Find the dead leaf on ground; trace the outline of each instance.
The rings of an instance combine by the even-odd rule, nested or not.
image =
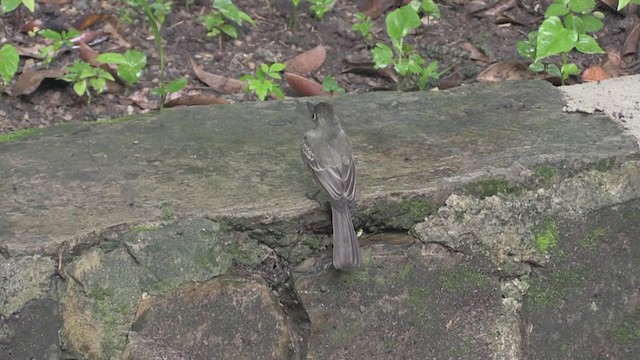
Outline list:
[[[117,17],[110,17],[105,23],[102,27],[103,32],[110,35],[111,41],[118,47],[128,49],[132,48],[131,43],[126,39],[123,25]]]
[[[190,59],[193,69],[198,79],[207,85],[211,88],[219,92],[224,93],[237,93],[242,91],[247,84],[243,81],[214,74],[205,71],[201,65],[197,65],[194,60]]]
[[[539,76],[528,69],[529,63],[522,61],[509,61],[505,62],[501,62],[491,65],[480,73],[476,78],[479,82],[496,82],[512,80],[527,80],[539,78]]]
[[[151,88],[146,87],[136,91],[128,96],[131,101],[141,108],[147,110],[153,110],[158,108],[158,104],[157,97],[151,98]]]
[[[66,73],[61,69],[37,70],[31,68],[27,68],[21,73],[16,82],[11,89],[10,94],[13,96],[26,95],[30,94],[36,90],[44,79],[56,79],[61,77]]]
[[[398,82],[398,76],[394,70],[390,66],[382,69],[375,69],[372,62],[357,63],[344,59],[342,63],[342,68],[341,73],[351,73],[359,75],[381,77],[389,79],[396,83]]]
[[[292,88],[302,96],[315,96],[330,95],[322,90],[322,85],[312,80],[306,78],[302,76],[292,73],[285,72],[285,79],[291,88]]]
[[[210,94],[196,93],[198,94],[189,94],[183,95],[177,98],[166,102],[165,105],[166,108],[180,106],[208,105],[217,104],[225,104],[229,103],[226,99]]]
[[[314,71],[321,67],[324,62],[326,58],[326,48],[322,45],[315,46],[316,47],[296,56],[286,62],[286,71],[292,73],[302,74]]]
[[[635,25],[626,38],[622,48],[622,58],[625,63],[629,63],[634,60],[638,58],[640,55],[638,51],[638,47],[640,39],[640,22],[636,22]]]
[[[470,42],[466,42],[461,45],[461,47],[469,53],[469,55],[470,59],[477,62],[488,63],[490,62],[490,60],[481,50],[471,43]]]
[[[607,56],[600,65],[592,66],[584,70],[581,76],[582,80],[587,81],[600,81],[621,76],[627,74],[623,68],[620,53],[614,50],[607,50]]]
[[[498,16],[510,9],[516,6],[516,0],[501,0],[496,3],[484,8],[471,12],[471,15],[482,18],[483,17]]]
[[[396,0],[368,0],[357,10],[372,19],[374,19],[378,17],[396,3]]]
[[[105,21],[114,15],[104,13],[106,14],[90,14],[82,18],[75,23],[73,27],[81,31],[87,29],[95,24],[99,22]]]
[[[498,25],[507,24],[514,24],[523,26],[527,26],[537,24],[543,18],[540,16],[533,16],[513,15],[509,13],[505,12],[496,16],[494,23]]]
[[[36,44],[29,47],[17,46],[16,47],[19,55],[25,57],[35,58],[39,58],[40,56],[39,50],[45,45],[40,44]]]

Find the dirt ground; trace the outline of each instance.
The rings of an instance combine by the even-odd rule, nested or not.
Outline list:
[[[284,62],[318,45],[325,45],[326,59],[321,67],[306,76],[319,81],[331,74],[348,93],[359,93],[371,91],[396,90],[396,84],[386,78],[345,71],[351,67],[346,62],[371,62],[370,49],[377,42],[389,42],[383,19],[398,3],[373,20],[373,39],[368,45],[359,34],[351,29],[355,14],[365,1],[337,0],[333,9],[320,21],[314,19],[307,3],[303,2],[298,10],[298,27],[289,27],[293,8],[289,0],[273,0],[269,3],[261,0],[235,1],[236,5],[255,20],[256,26],[242,25],[237,39],[208,37],[198,17],[210,11],[210,2],[201,0],[189,5],[182,1],[176,1],[161,30],[165,46],[168,79],[186,77],[189,83],[184,91],[212,95],[230,102],[257,101],[256,95],[212,89],[196,78],[192,62],[210,73],[236,79],[245,74],[252,74],[261,63]],[[516,43],[538,27],[550,0],[489,1],[440,0],[441,19],[423,19],[423,25],[411,34],[409,40],[428,61],[438,60],[440,70],[451,67],[436,86],[443,88],[475,82],[478,75],[492,64],[523,59],[517,54]],[[136,100],[146,90],[158,86],[159,60],[148,24],[140,14],[132,23],[120,21],[121,35],[133,48],[147,53],[148,61],[141,82],[128,89],[94,95],[89,105],[86,97],[77,97],[69,83],[51,79],[44,80],[32,93],[16,96],[9,95],[12,85],[0,89],[0,133],[26,128],[47,126],[59,122],[104,120],[154,110]],[[0,44],[7,42],[26,48],[45,44],[44,38],[18,31],[20,26],[32,19],[39,19],[55,27],[66,27],[92,14],[112,14],[119,20],[123,6],[114,1],[68,0],[62,4],[41,4],[33,15],[23,11],[21,18],[14,13],[3,15],[0,24]],[[596,34],[602,49],[619,51],[637,19],[636,15],[622,15],[601,4],[600,10],[605,13],[605,27]],[[606,56],[572,54],[570,58],[582,69],[601,63]],[[59,69],[81,57],[77,49],[71,49],[57,57],[49,67]],[[104,42],[90,47],[99,52],[125,52],[122,43],[108,37]],[[282,80],[280,85],[288,97],[300,96]],[[97,22],[90,30],[101,31],[104,22]],[[505,2],[514,5],[504,11],[497,11]],[[32,58],[22,56],[19,68]],[[637,68],[626,69],[625,73],[639,73]]]

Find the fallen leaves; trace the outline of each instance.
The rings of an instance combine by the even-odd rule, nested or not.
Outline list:
[[[285,62],[286,66],[286,71],[290,73],[294,73],[302,75],[306,73],[315,71],[321,67],[324,62],[326,58],[326,50],[323,45],[319,45]]]

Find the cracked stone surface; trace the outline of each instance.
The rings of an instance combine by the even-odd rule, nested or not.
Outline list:
[[[0,358],[203,359],[207,358],[322,359],[364,358],[371,359],[633,359],[640,350],[640,301],[639,274],[640,154],[634,137],[605,115],[566,113],[561,91],[543,82],[511,82],[499,84],[480,84],[440,93],[378,93],[330,98],[352,140],[358,169],[358,200],[354,224],[362,233],[363,267],[353,272],[337,272],[331,266],[330,216],[323,205],[304,196],[316,190],[299,157],[298,143],[309,124],[305,104],[296,101],[183,108],[122,122],[58,126],[0,147]]]

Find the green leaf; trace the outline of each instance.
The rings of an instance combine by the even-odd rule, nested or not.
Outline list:
[[[536,62],[546,57],[559,54],[566,53],[573,49],[578,39],[577,31],[564,28],[561,21],[558,17],[553,16],[544,20],[539,28],[536,47]]]
[[[595,0],[572,0],[568,2],[568,6],[571,11],[578,13],[584,14],[589,13],[594,10],[597,4],[596,4]]]
[[[260,84],[256,84],[255,92],[258,97],[261,101],[264,101],[270,90],[268,85],[271,83],[267,84],[263,82],[258,83]]]
[[[560,3],[554,3],[550,5],[549,6],[545,12],[544,17],[547,18],[552,16],[556,16],[558,17],[563,16],[569,14],[570,10],[562,4]]]
[[[86,80],[80,80],[73,85],[73,88],[75,92],[78,96],[81,96],[86,92],[87,84]]]
[[[585,34],[581,34],[578,38],[578,41],[576,45],[576,49],[581,52],[585,54],[601,54],[606,53],[599,45],[595,39],[589,35]]]
[[[102,53],[95,58],[95,60],[104,64],[123,64],[127,63],[127,61],[123,54],[116,53]]]
[[[545,70],[544,64],[543,64],[540,62],[535,62],[531,64],[528,66],[529,70],[537,73],[541,72]]]
[[[269,72],[269,68],[267,64],[262,63],[260,66],[260,71],[261,69],[264,74],[270,73]]]
[[[631,0],[619,0],[618,3],[617,11],[619,11],[630,3]]]
[[[237,30],[234,25],[226,23],[220,26],[220,29],[226,34],[232,38],[235,39],[238,37]]]
[[[284,99],[285,97],[284,93],[282,91],[279,86],[274,86],[272,90],[272,93],[276,95],[276,97],[281,98],[279,99]]]
[[[374,64],[374,68],[381,69],[393,64],[393,53],[391,49],[387,45],[382,43],[378,43],[375,48],[371,50],[373,60]]]
[[[576,64],[572,63],[567,63],[569,64],[563,64],[561,68],[562,80],[566,80],[569,76],[573,75],[577,75],[579,74],[579,70]]]
[[[63,36],[59,33],[53,30],[49,29],[43,29],[38,32],[39,35],[45,38],[51,39],[52,40],[61,41]]]
[[[271,73],[276,72],[280,72],[285,69],[286,65],[283,63],[276,63],[278,62],[274,63],[269,67],[269,72]]]
[[[168,93],[173,93],[177,92],[183,88],[187,83],[187,79],[185,78],[180,78],[172,81],[168,83],[166,88]]]
[[[0,49],[0,76],[4,84],[8,84],[16,73],[18,69],[19,61],[19,55],[17,49],[13,45],[9,44],[4,44]]]
[[[588,33],[592,33],[598,31],[602,29],[604,25],[602,21],[595,16],[593,15],[583,15],[585,16],[581,16],[584,26],[584,31]]]
[[[555,64],[551,64],[547,67],[546,72],[549,74],[553,76],[559,77],[563,77],[562,76],[560,69]]]
[[[35,10],[35,0],[22,0],[22,4],[24,4],[24,5],[29,11],[33,13]]]
[[[21,0],[2,0],[1,4],[2,6],[2,13],[8,13],[13,11],[21,4]],[[33,10],[30,11],[33,12]]]
[[[522,41],[518,41],[516,46],[517,48],[518,53],[522,56],[529,59],[534,59],[535,57],[535,43],[532,43],[526,40],[520,40]]]
[[[326,75],[328,76],[325,76],[322,82],[322,91],[329,93],[338,93],[343,94],[345,93],[345,89],[340,86],[335,79],[330,75]]]
[[[568,14],[565,18],[565,28],[568,29],[576,31],[579,35],[585,32],[585,28],[583,22],[581,18],[572,14]]]
[[[418,14],[412,8],[410,5],[406,5],[395,10],[388,15],[385,20],[388,34],[392,40],[397,41],[409,34],[413,30],[420,26],[421,23]]]
[[[421,8],[426,14],[430,15],[435,18],[440,18],[441,14],[439,8],[436,3],[432,0],[423,0]]]
[[[99,93],[103,92],[106,87],[106,80],[103,78],[98,77],[94,77],[89,80],[91,87],[98,93]]]

